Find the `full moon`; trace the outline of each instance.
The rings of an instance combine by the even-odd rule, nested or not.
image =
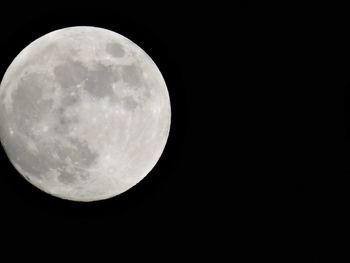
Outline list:
[[[159,69],[150,57],[137,45],[125,37],[110,30],[95,27],[79,26],[53,31],[37,39],[20,52],[8,68],[2,80],[0,88],[0,140],[10,161],[19,173],[34,186],[47,193],[63,199],[87,202],[111,198],[126,191],[138,183],[151,171],[158,161],[164,149],[169,133],[171,117],[170,100],[166,84]]]

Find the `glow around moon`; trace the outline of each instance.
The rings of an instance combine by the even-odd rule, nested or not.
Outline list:
[[[17,56],[7,70],[0,86],[0,140],[11,162],[21,175],[38,188],[54,196],[75,201],[92,201],[110,198],[126,191],[139,182],[148,174],[158,161],[164,149],[169,133],[171,113],[169,96],[164,79],[152,59],[139,47],[128,39],[114,32],[105,29],[93,27],[71,27],[52,32],[34,41]]]

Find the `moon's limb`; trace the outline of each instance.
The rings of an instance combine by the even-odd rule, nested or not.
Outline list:
[[[0,139],[10,160],[18,171],[31,183],[46,192],[61,198],[79,201],[91,201],[109,198],[124,192],[144,178],[157,162],[165,146],[169,132],[171,115],[169,95],[163,77],[155,64],[143,50],[126,38],[114,32],[94,27],[73,27],[52,32],[33,42],[18,55],[7,70],[0,86]]]

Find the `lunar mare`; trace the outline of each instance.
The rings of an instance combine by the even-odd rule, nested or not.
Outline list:
[[[72,27],[51,32],[34,41],[16,57],[4,75],[0,88],[0,140],[11,162],[21,175],[38,188],[54,196],[75,201],[92,201],[106,199],[124,192],[139,182],[148,174],[158,161],[164,149],[169,133],[171,114],[169,94],[164,80],[157,66],[145,52],[130,40],[114,32],[105,29],[93,27]]]

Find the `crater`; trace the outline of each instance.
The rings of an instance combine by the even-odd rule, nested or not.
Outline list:
[[[118,43],[108,43],[106,46],[106,51],[110,54],[115,57],[123,57],[125,54],[125,52],[122,46]]]
[[[69,185],[70,185],[77,181],[76,175],[75,177],[74,174],[66,172],[67,171],[61,171],[59,176],[58,177],[58,181],[59,181],[64,184]]]
[[[123,107],[128,110],[134,110],[138,105],[138,104],[135,99],[131,96],[126,96],[126,97],[122,99]]]
[[[79,119],[77,116],[70,116],[62,115],[60,116],[59,117],[59,121],[58,125],[61,126],[62,129],[66,131],[70,130],[69,129],[69,126],[74,123],[77,123]]]
[[[69,156],[73,163],[75,163],[83,167],[90,167],[98,157],[99,155],[91,150],[90,149],[87,142],[83,142],[77,139],[71,138],[70,137],[70,142],[76,147],[74,151],[71,151]]]
[[[80,100],[78,91],[72,91],[74,92],[67,93],[67,94],[63,96],[61,103],[63,107],[69,107],[77,104],[79,101]]]

